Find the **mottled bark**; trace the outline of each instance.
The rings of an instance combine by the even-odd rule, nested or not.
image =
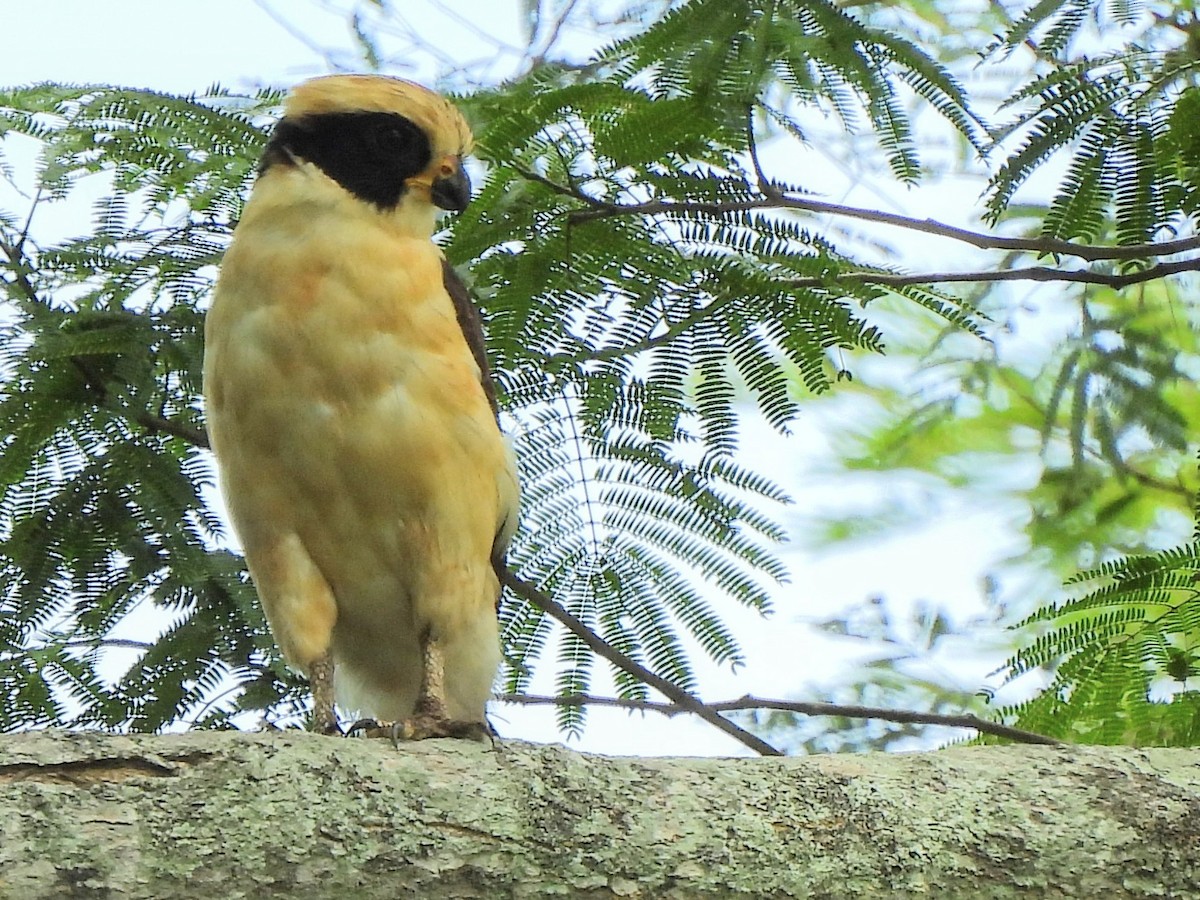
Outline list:
[[[556,746],[429,741],[394,749],[389,742],[294,733],[135,736],[49,732],[0,736],[0,898],[201,898],[590,897],[696,898],[701,897],[1200,897],[1200,751],[1006,746],[903,755],[847,755],[784,759],[619,759],[587,756]]]

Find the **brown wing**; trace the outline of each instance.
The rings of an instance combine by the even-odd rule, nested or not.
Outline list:
[[[465,284],[448,262],[443,261],[443,278],[445,290],[451,298],[456,312],[457,321],[480,371],[481,384],[493,413],[498,418],[498,406],[495,388],[487,358],[482,320]],[[508,543],[515,526],[517,510],[515,505],[501,524],[492,551],[492,565],[501,581],[506,568],[506,552]],[[497,595],[497,609],[501,599]]]
[[[494,415],[498,415],[498,406],[495,388],[487,358],[482,320],[465,284],[448,262],[443,260],[443,274],[444,286],[454,305],[457,320],[481,373],[481,384]]]

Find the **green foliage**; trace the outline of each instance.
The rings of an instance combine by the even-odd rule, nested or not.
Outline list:
[[[859,386],[873,413],[846,447],[846,469],[921,472],[955,490],[1020,500],[1026,507],[1027,546],[993,574],[1023,585],[1017,571],[1034,567],[1069,577],[1073,599],[1047,603],[1054,595],[1013,597],[1022,644],[1005,666],[1007,690],[1020,688],[1019,676],[1047,669],[1052,685],[1027,703],[1002,703],[994,712],[1016,725],[1074,741],[1195,744],[1191,667],[1197,599],[1186,588],[1194,565],[1191,545],[1144,555],[1179,533],[1197,495],[1196,456],[1200,411],[1195,385],[1196,313],[1190,290],[1154,282],[1132,290],[1092,287],[1056,296],[1047,291],[1025,298],[995,291],[979,303],[998,322],[1009,321],[1015,334],[995,332],[992,350],[938,337],[941,326],[929,322],[903,343],[891,342],[893,352],[911,353],[923,376],[918,388]],[[1042,72],[1008,96],[1001,109],[1019,112],[1013,121],[992,131],[1003,160],[989,180],[988,213],[1044,238],[1107,245],[1139,245],[1192,233],[1196,204],[1196,53],[1187,11],[1175,9],[1156,30],[1127,6],[1086,2],[1032,4],[1010,27],[993,54],[1036,52]],[[878,535],[912,523],[913,510],[887,508],[873,520],[827,523],[828,534]],[[1019,190],[1065,155],[1065,171],[1046,208],[1013,204]],[[1021,341],[1033,311],[1065,333],[1048,347]],[[1114,256],[1094,269],[1136,271],[1155,260]],[[1126,28],[1120,48],[1105,42],[1115,21]],[[1100,559],[1112,559],[1105,567],[1074,576]]]
[[[737,403],[748,396],[779,429],[797,412],[793,375],[814,392],[829,388],[832,348],[880,350],[880,335],[855,310],[882,292],[873,286],[838,287],[833,278],[849,260],[793,220],[753,209],[764,194],[749,163],[753,121],[768,118],[800,132],[797,110],[825,106],[850,123],[861,110],[898,178],[915,179],[919,165],[903,97],[919,96],[973,137],[979,133],[955,84],[911,42],[868,28],[830,4],[724,1],[687,3],[640,36],[602,53],[587,76],[547,65],[520,82],[465,98],[488,169],[479,198],[446,235],[448,256],[466,269],[485,310],[505,413],[522,465],[526,513],[510,561],[620,650],[684,686],[695,686],[685,639],[722,665],[740,661],[738,645],[700,579],[741,603],[765,610],[771,584],[787,577],[773,550],[784,532],[752,499],[786,500],[772,481],[735,462]],[[276,95],[236,98],[219,89],[189,98],[99,87],[34,86],[0,94],[0,130],[41,144],[34,208],[77,194],[92,179],[103,179],[91,234],[40,245],[17,216],[5,216],[6,291],[15,311],[5,343],[0,498],[4,639],[0,682],[20,700],[0,714],[3,729],[54,721],[156,730],[180,722],[212,726],[252,709],[274,718],[294,711],[302,695],[276,655],[214,509],[198,391],[203,311],[219,257],[239,212]],[[508,599],[502,613],[510,689],[524,687],[550,639],[550,623],[534,610]],[[121,643],[131,613],[146,606],[159,610],[167,631],[116,679],[101,674],[102,648]],[[558,639],[557,683],[564,692],[586,691],[594,675],[591,653],[569,635]],[[645,687],[618,671],[620,694],[642,698]],[[577,730],[583,713],[568,709],[561,724]],[[231,682],[246,691],[221,697]]]
[[[1200,542],[1156,554],[1119,559],[1074,577],[1070,584],[1087,593],[1060,606],[1041,609],[1021,624],[1025,627],[1044,626],[1041,633],[1006,663],[1011,679],[1038,667],[1057,664],[1051,685],[1031,702],[998,710],[1022,727],[1074,742],[1110,744],[1191,746],[1200,742],[1200,694],[1196,682],[1200,666]]]
[[[59,723],[153,730],[179,720],[221,726],[228,718],[204,705],[228,673],[243,681],[269,672],[270,640],[238,558],[213,544],[223,528],[204,493],[211,486],[198,399],[204,299],[252,170],[252,150],[262,138],[246,112],[215,112],[212,106],[231,99],[214,87],[204,102],[127,90],[41,86],[0,94],[0,128],[39,140],[41,151],[35,206],[69,195],[88,174],[110,179],[95,207],[92,233],[38,249],[29,235],[4,227],[0,239],[8,259],[6,291],[13,314],[4,327],[4,389],[0,397],[0,609],[5,626],[0,677],[15,703],[6,706],[0,728]],[[106,646],[130,643],[121,633],[126,617],[153,604],[170,620],[165,633],[116,681],[97,670]]]
[[[868,389],[873,407],[891,410],[884,423],[846,441],[844,465],[850,469],[909,469],[930,472],[956,488],[987,480],[988,469],[1034,462],[1040,472],[1032,488],[1020,486],[1031,507],[1026,529],[1031,547],[1052,553],[1053,567],[1065,578],[1099,547],[1136,553],[1163,514],[1187,516],[1197,484],[1192,458],[1200,422],[1200,398],[1190,368],[1198,350],[1193,310],[1179,307],[1172,292],[1158,285],[1140,293],[1097,290],[1077,304],[1077,330],[1057,343],[1043,358],[1021,358],[1019,370],[980,353],[979,345],[948,341],[922,361],[938,378],[923,385],[921,391]],[[1018,351],[1014,343],[1002,338],[996,352],[1005,358]],[[917,342],[928,346],[935,338],[937,327],[932,321]]]
[[[776,486],[732,461],[738,404],[749,398],[781,430],[796,413],[795,375],[808,391],[825,391],[831,382],[830,349],[881,349],[880,336],[854,310],[881,293],[875,287],[838,285],[834,276],[847,261],[825,241],[790,220],[746,208],[764,197],[745,155],[752,148],[751,115],[782,71],[791,93],[768,110],[777,122],[787,105],[835,101],[845,115],[857,101],[883,129],[882,147],[898,176],[916,177],[915,153],[885,68],[895,67],[957,125],[971,126],[953,82],[908,44],[871,31],[828,5],[730,3],[688,3],[643,35],[606,51],[599,79],[547,67],[519,84],[465,98],[488,169],[479,198],[453,224],[448,256],[470,266],[474,289],[482,302],[521,458],[526,515],[511,563],[566,602],[575,615],[628,655],[690,688],[693,673],[678,634],[680,624],[717,663],[739,662],[737,645],[696,585],[697,576],[743,603],[765,610],[770,596],[761,576],[780,581],[786,574],[767,549],[784,534],[742,497],[784,498]],[[524,689],[551,623],[528,607],[506,604],[502,612],[510,692]],[[559,690],[587,692],[594,659],[572,635],[559,643]],[[641,700],[646,687],[617,672],[619,694]],[[583,709],[561,707],[560,724],[578,729]],[[801,289],[795,283],[812,277],[829,283]]]
[[[998,701],[990,712],[1012,725],[1073,741],[1188,745],[1196,738],[1187,728],[1189,693],[1163,690],[1196,639],[1189,622],[1200,607],[1190,589],[1191,545],[1153,555],[1156,568],[1143,576],[1145,550],[1180,532],[1193,513],[1197,484],[1196,435],[1200,430],[1200,401],[1191,367],[1196,356],[1195,311],[1166,286],[1157,285],[1140,292],[1094,291],[1079,303],[1074,330],[1039,358],[1019,357],[1014,339],[1001,339],[995,353],[1016,363],[1003,366],[965,342],[948,341],[922,360],[926,372],[938,374],[916,394],[906,386],[884,390],[867,382],[855,388],[877,413],[860,413],[869,426],[843,443],[843,464],[849,473],[884,470],[933,478],[925,490],[972,496],[976,504],[1019,506],[1027,542],[991,574],[1011,588],[989,608],[999,610],[1007,603],[1016,618],[1018,648],[1003,667],[1005,696],[1019,695],[1025,682],[1051,676],[1052,686],[1026,703]],[[919,525],[928,513],[901,505],[825,522],[827,539],[876,539]],[[1070,579],[1074,594],[1107,577],[1114,587],[1059,604],[1045,578],[1034,582],[1042,593],[1029,593],[1030,569]],[[913,697],[909,708],[922,708],[920,679],[899,678],[891,687],[893,698]],[[1162,590],[1173,590],[1178,609],[1166,616],[1158,606]],[[1102,570],[1074,575],[1101,555],[1115,560]],[[874,674],[864,687],[890,684]],[[932,343],[932,324],[918,346]],[[1117,554],[1130,554],[1127,573]]]
[[[1200,58],[1169,43],[1148,47],[1130,43],[1110,52],[1072,53],[1073,41],[1096,41],[1096,36],[1080,35],[1091,14],[1109,18],[1113,25],[1130,25],[1138,18],[1127,4],[1076,0],[1035,3],[1011,28],[995,52],[1013,52],[1021,43],[1034,41],[1038,55],[1053,64],[1006,100],[1002,109],[1016,114],[1010,122],[992,130],[995,144],[1017,143],[991,179],[987,209],[991,221],[999,220],[1017,192],[1057,151],[1070,151],[1071,160],[1042,223],[1042,236],[1091,242],[1111,231],[1119,245],[1144,245],[1167,231],[1180,230],[1179,213],[1195,214],[1195,158],[1192,140]]]

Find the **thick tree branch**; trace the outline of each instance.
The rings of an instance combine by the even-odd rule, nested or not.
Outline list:
[[[836,716],[850,718],[875,719],[903,723],[928,724],[970,729],[1022,743],[1045,745],[1060,745],[1065,743],[1051,737],[985,720],[970,714],[952,716],[856,705],[846,705],[818,702],[803,702],[758,698],[749,695],[737,700],[705,703],[706,708],[716,712],[769,709],[811,716]],[[669,717],[691,711],[677,704],[577,694],[558,696],[542,696],[519,694],[496,695],[498,701],[531,706],[602,706],[660,713]]]
[[[619,668],[629,673],[670,699],[682,709],[695,714],[758,753],[768,756],[782,756],[779,750],[722,716],[690,693],[631,659],[607,643],[551,597],[531,584],[519,578],[505,567],[500,567],[500,582],[518,596],[534,605],[561,623],[600,656]]]
[[[960,747],[932,753],[823,755],[773,760],[614,758],[584,755],[558,746],[435,740],[394,747],[387,741],[328,737],[295,731],[254,734],[223,732],[132,736],[50,731],[0,736],[0,899],[25,900],[118,896],[125,900],[271,898],[294,900],[481,897],[702,898],[1102,897],[1106,900],[1200,896],[1196,843],[1200,813],[1200,751],[1109,747]]]

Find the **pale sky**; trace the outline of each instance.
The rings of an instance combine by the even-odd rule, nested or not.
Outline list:
[[[914,491],[929,504],[928,524],[909,533],[815,557],[797,546],[785,553],[794,580],[777,594],[775,615],[767,623],[727,602],[722,607],[743,643],[748,664],[737,673],[699,665],[704,700],[732,699],[747,694],[805,700],[825,700],[821,686],[831,684],[860,651],[854,644],[816,635],[799,620],[829,617],[848,605],[876,595],[901,610],[918,601],[946,604],[966,615],[981,606],[981,573],[997,559],[1016,549],[1021,538],[1011,527],[1016,510],[1002,504],[965,507],[917,483],[831,482],[820,474],[832,457],[826,434],[836,424],[837,406],[819,407],[806,415],[786,439],[751,421],[746,444],[757,464],[787,486],[798,505],[784,517],[799,538],[805,519],[823,509],[835,510],[876,498],[880,490]],[[334,48],[333,61],[352,66],[350,31],[345,20],[302,0],[257,3],[250,0],[212,0],[193,4],[122,0],[40,0],[36,3],[0,0],[0,20],[5,22],[5,50],[0,56],[0,86],[44,81],[110,83],[177,92],[202,91],[215,81],[234,89],[263,85],[284,86],[329,70],[329,61],[308,44]],[[723,755],[748,752],[704,723],[686,716],[668,718],[595,709],[579,749],[611,753]],[[436,9],[436,4],[417,1],[391,4],[405,11],[408,26],[451,52],[465,53],[476,59],[496,52],[487,41]],[[521,40],[516,0],[462,0],[444,4],[480,30],[511,44]],[[492,714],[502,736],[558,741],[550,711],[495,707]],[[993,653],[945,662],[968,690],[979,686],[1002,658]],[[391,73],[428,81],[438,74],[431,57],[413,57],[411,67]],[[906,202],[869,192],[856,198],[863,206]],[[267,13],[277,10],[304,36],[298,38]],[[500,53],[492,69],[499,74],[516,59]],[[849,186],[832,200],[849,202]],[[953,188],[943,200],[953,208]]]
[[[328,71],[327,61],[308,44],[329,48],[338,60],[351,65],[353,41],[347,17],[328,12],[309,0],[209,0],[202,2],[153,2],[149,0],[40,0],[36,3],[0,0],[5,23],[5,52],[0,55],[0,85],[43,81],[108,83],[185,93],[201,91],[216,81],[234,89],[263,84],[282,86]],[[421,34],[479,52],[484,43],[468,34],[437,10],[437,3],[411,0],[397,4]],[[503,40],[516,41],[520,32],[514,0],[462,1],[441,4],[475,18]],[[429,59],[414,59],[412,69],[393,73],[426,80],[437,74]],[[296,33],[279,23],[284,20]]]

